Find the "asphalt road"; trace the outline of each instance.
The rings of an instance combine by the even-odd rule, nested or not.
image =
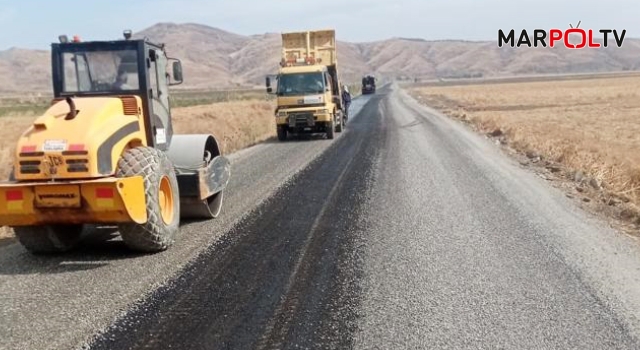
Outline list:
[[[640,247],[634,239],[615,232],[577,208],[559,192],[500,153],[493,144],[410,99],[397,88],[383,88],[374,96],[354,100],[354,116],[345,132],[334,140],[305,140],[265,143],[232,156],[232,178],[220,219],[184,224],[175,247],[156,255],[131,255],[107,228],[91,233],[77,252],[57,257],[34,258],[17,245],[0,248],[0,349],[66,349],[89,344],[92,349],[156,348],[160,349],[251,348],[394,348],[549,348],[572,349],[640,348]]]

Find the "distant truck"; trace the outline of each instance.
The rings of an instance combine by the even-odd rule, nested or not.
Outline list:
[[[314,31],[292,32],[282,34],[282,51],[279,71],[276,77],[276,88],[272,87],[271,77],[267,75],[266,82],[267,93],[275,93],[277,97],[276,119],[278,140],[282,141],[286,140],[289,134],[314,133],[325,133],[328,139],[333,139],[336,132],[341,132],[345,126],[342,96],[342,85],[339,77],[336,50],[335,30],[318,30]]]
[[[374,94],[376,90],[375,76],[371,75],[367,75],[362,78],[362,94]]]

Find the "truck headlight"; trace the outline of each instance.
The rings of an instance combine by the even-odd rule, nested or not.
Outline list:
[[[283,111],[279,111],[277,114],[278,117],[287,117],[287,112]]]
[[[328,114],[329,112],[329,110],[327,109],[319,109],[321,110],[317,110],[317,114]]]

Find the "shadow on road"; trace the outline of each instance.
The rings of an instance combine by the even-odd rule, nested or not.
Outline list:
[[[301,142],[307,142],[317,140],[326,140],[326,134],[297,134],[295,135],[289,135],[286,141],[280,141],[275,137],[267,139],[264,143],[269,143],[278,144],[282,143]]]
[[[134,252],[127,248],[120,238],[115,227],[108,227],[86,226],[80,243],[73,250],[64,253],[36,255],[30,253],[18,244],[9,248],[22,250],[17,255],[12,265],[0,265],[0,275],[54,274],[96,269],[108,265],[113,261],[117,260],[132,259],[147,255],[142,253]]]

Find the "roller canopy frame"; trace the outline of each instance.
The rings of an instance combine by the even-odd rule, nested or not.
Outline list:
[[[217,142],[212,135],[204,134],[196,134],[192,135],[173,135],[167,155],[174,164],[179,186],[181,206],[181,217],[190,218],[210,218],[217,217],[221,209],[223,192],[227,185],[230,177],[230,162],[226,157],[222,156]]]

